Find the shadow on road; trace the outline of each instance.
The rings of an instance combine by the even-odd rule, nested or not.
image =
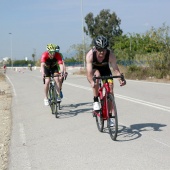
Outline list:
[[[162,131],[162,129],[161,128],[166,126],[168,126],[164,124],[152,123],[144,123],[140,124],[135,124],[130,126],[131,129],[135,129],[139,131],[139,132],[146,131],[152,131],[150,130],[157,131]]]
[[[119,130],[118,134],[117,141],[121,142],[134,140],[137,139],[142,136],[144,131],[146,132],[147,131],[162,131],[162,128],[168,125],[163,124],[153,123],[143,123],[141,124],[136,124],[130,125],[130,127],[123,126],[121,125],[119,126]]]
[[[81,113],[93,112],[92,111],[92,102],[88,102],[90,103],[79,103],[75,104],[61,105],[61,109],[63,109],[59,111],[59,118],[64,119],[62,118],[67,118],[76,116]]]
[[[142,132],[151,131],[164,131],[160,128],[166,127],[164,126],[168,126],[164,124],[152,123],[143,123],[141,124],[136,124],[132,125],[129,127],[128,127],[121,125],[118,126],[118,131],[117,140],[115,141],[119,142],[123,142],[130,141],[140,138],[143,134]],[[109,132],[108,129],[105,124],[104,130],[103,128],[103,133],[108,133],[109,136]]]

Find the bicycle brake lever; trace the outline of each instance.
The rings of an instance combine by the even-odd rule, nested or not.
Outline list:
[[[68,73],[66,72],[65,74],[65,78],[64,79],[66,80]]]
[[[124,77],[123,73],[121,73],[121,81],[125,82],[124,83],[124,85],[126,85],[126,81]]]
[[[96,75],[94,75],[93,78],[94,83],[96,83]]]

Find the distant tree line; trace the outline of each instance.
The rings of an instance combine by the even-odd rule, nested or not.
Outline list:
[[[116,55],[118,64],[125,66],[127,70],[126,76],[132,77],[145,78],[145,76],[148,76],[160,78],[164,78],[170,76],[170,35],[169,37],[170,28],[164,22],[160,28],[155,28],[153,27],[145,33],[141,34],[137,33],[133,33],[123,34],[123,31],[120,26],[121,24],[121,19],[117,16],[115,12],[111,12],[107,9],[103,9],[96,17],[91,12],[86,15],[84,19],[85,19],[86,26],[84,27],[84,31],[86,35],[90,38],[90,42],[85,41],[85,44],[81,43],[82,44],[73,44],[68,51],[74,51],[74,54],[70,57],[64,58],[66,65],[83,64],[85,58],[83,55],[83,51],[87,52],[92,46],[92,40],[98,35],[103,35],[107,37],[110,45],[109,48],[114,51],[115,55]],[[14,61],[13,65],[27,65],[28,61],[22,60],[20,61]],[[36,61],[36,66],[40,66],[40,60]],[[33,61],[30,61],[32,64],[36,57],[33,54]]]
[[[170,38],[169,34],[170,28],[164,22],[161,27],[157,29],[153,27],[145,33],[142,34],[134,33],[123,34],[123,30],[120,28],[121,20],[117,16],[115,12],[111,13],[110,14],[110,10],[102,10],[95,18],[92,12],[86,15],[85,20],[86,26],[84,27],[84,31],[92,40],[98,35],[103,35],[107,37],[109,41],[110,46],[109,48],[114,51],[117,57],[117,62],[122,65],[127,66],[128,70],[127,75],[133,75],[138,76],[142,78],[144,75],[151,76],[159,78],[164,78],[170,75]],[[84,47],[80,44],[76,45],[73,45],[71,48],[77,51],[77,53],[73,58],[77,61],[83,61],[82,52]],[[89,44],[86,43],[85,48],[86,51],[92,47],[92,42]]]

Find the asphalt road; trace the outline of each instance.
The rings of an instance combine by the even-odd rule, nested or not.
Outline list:
[[[12,132],[9,159],[9,170],[96,170],[94,169],[103,170],[170,170],[170,84],[156,83],[127,80],[127,85],[121,88],[115,79],[115,92],[119,123],[119,131],[117,141],[112,141],[106,128],[104,133],[98,132],[95,120],[92,116],[92,102],[93,95],[89,84],[85,76],[78,76],[72,75],[72,70],[68,70],[69,74],[67,79],[63,85],[63,91],[64,97],[62,103],[62,110],[58,119],[51,114],[49,106],[44,106],[43,101],[43,85],[41,75],[38,70],[34,71],[25,70],[24,73],[12,71],[8,70],[7,76],[11,84],[13,91],[12,117],[13,121],[12,126]]]

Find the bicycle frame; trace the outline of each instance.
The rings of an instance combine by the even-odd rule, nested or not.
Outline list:
[[[103,132],[104,125],[104,121],[107,120],[107,128],[109,129],[109,133],[112,140],[116,140],[117,135],[118,131],[118,119],[116,105],[115,103],[114,96],[111,92],[110,86],[108,80],[109,79],[117,78],[121,78],[122,82],[123,80],[125,85],[126,83],[126,82],[124,78],[123,74],[120,76],[109,76],[93,77],[93,81],[96,82],[96,79],[100,79],[98,93],[98,97],[100,100],[101,105],[101,109],[93,112],[93,116],[97,117],[96,118],[96,121],[98,129],[101,132]],[[101,86],[101,80],[105,80],[105,81]],[[112,120],[112,124],[111,122]]]
[[[99,84],[98,96],[100,99],[102,107],[101,106],[102,111],[102,115],[104,120],[107,120],[109,116],[108,110],[107,106],[108,106],[107,100],[106,100],[109,93],[110,93],[110,89],[108,81],[106,79],[106,81],[103,85],[102,87],[101,84],[101,80]],[[106,90],[105,94],[103,96],[103,90]]]
[[[125,82],[126,85],[126,82],[124,78],[124,75],[122,74],[119,76],[102,76],[98,77],[94,76],[93,79],[94,82],[96,82],[96,79],[100,79],[98,92],[98,96],[103,103],[100,104],[103,104],[101,108],[102,110],[102,115],[104,120],[107,120],[109,116],[108,110],[107,106],[108,106],[107,100],[106,100],[108,95],[110,92],[110,87],[108,81],[108,79],[118,78],[122,78],[120,79]],[[101,80],[105,80],[105,81],[101,87]],[[106,92],[104,96],[103,95],[103,91],[105,88]]]

